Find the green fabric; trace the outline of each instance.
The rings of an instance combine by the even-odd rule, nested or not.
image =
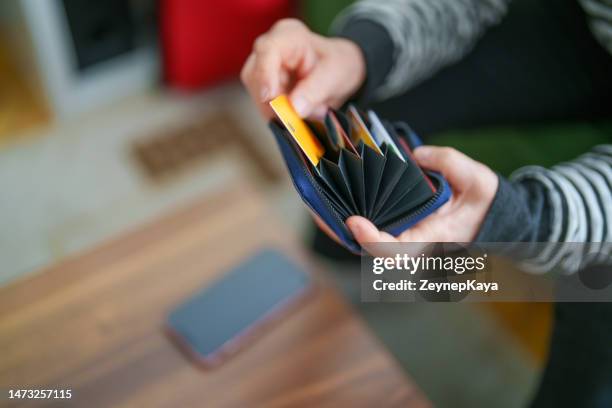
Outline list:
[[[612,123],[591,124],[585,123],[563,124],[537,125],[521,127],[491,128],[468,131],[458,131],[446,132],[431,139],[433,144],[440,145],[446,145],[454,147],[473,158],[482,162],[504,175],[508,175],[517,168],[526,165],[535,164],[548,167],[560,162],[570,160],[587,151],[594,145],[598,144],[611,143]]]
[[[328,34],[330,25],[335,17],[342,10],[354,2],[354,0],[306,0],[301,3],[302,14],[306,23],[312,30],[321,34]]]

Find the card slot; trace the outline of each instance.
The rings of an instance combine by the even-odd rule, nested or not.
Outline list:
[[[402,194],[398,195],[398,199],[395,203],[391,204],[378,214],[375,221],[376,225],[383,225],[401,216],[407,215],[412,212],[421,205],[429,200],[434,194],[428,184],[425,180],[420,180],[414,187],[406,191]]]
[[[434,193],[430,189],[424,190],[423,186],[429,187],[425,180],[422,179],[418,180],[411,180],[410,183],[403,183],[400,181],[391,195],[381,210],[376,216],[378,218],[384,215],[404,200],[405,200],[406,196],[416,190],[415,194],[431,197]]]
[[[359,141],[356,147],[357,151],[355,154],[357,156],[361,158],[363,157],[362,155],[364,150],[364,146],[366,146],[366,145],[363,141]]]
[[[397,145],[397,138],[393,138],[376,113],[370,110],[367,114],[370,121],[371,127],[370,129],[372,134],[380,147],[384,144],[387,144],[389,149],[393,151],[401,158],[404,158],[402,153]]]
[[[408,209],[412,209],[417,207],[433,197],[435,193],[431,189],[429,185],[425,180],[422,180],[412,188],[409,193],[409,197],[405,197],[399,204],[403,207]]]
[[[322,145],[324,148],[323,158],[324,157],[334,162],[338,160],[340,147],[339,148],[333,136],[326,128],[326,125],[319,121],[309,120],[305,120],[305,122]]]
[[[366,145],[363,145],[361,152],[363,163],[364,182],[365,186],[366,212],[366,217],[371,217],[373,212],[381,182],[386,162],[386,157],[380,155]],[[383,148],[383,154],[387,149],[386,144]]]
[[[349,213],[354,214],[358,213],[358,208],[353,198],[353,196],[350,190],[350,185],[347,184],[341,172],[341,169],[335,164],[324,158],[319,169],[321,178],[323,179],[338,196],[346,207]]]
[[[335,114],[337,120],[347,136],[349,136],[348,135],[350,131],[350,123],[348,119],[344,113],[340,111],[334,110],[331,111]]]
[[[408,126],[399,124],[397,126],[401,127],[402,131],[402,136],[395,127],[387,123],[383,124],[389,131],[389,133],[396,142],[399,147],[403,157],[415,164],[424,178],[426,179],[431,188],[435,193],[435,186],[430,178],[416,163],[413,153],[413,149],[415,142],[414,137],[418,138]]]
[[[296,116],[282,99],[275,107],[282,121],[272,121],[270,126],[276,138],[295,187],[303,200],[340,238],[344,245],[356,252],[360,249],[345,225],[346,218],[354,214],[365,215],[381,228],[390,233],[397,234],[429,215],[450,198],[450,189],[444,179],[436,174],[421,171],[411,153],[413,148],[422,144],[417,135],[405,124],[388,122],[370,113],[366,115],[353,109],[356,118],[362,119],[356,128],[351,117],[343,112],[336,112],[334,123],[318,121],[306,124]],[[374,142],[384,156],[375,161],[367,147],[360,147],[360,151],[351,142],[350,137],[363,143]],[[317,141],[321,146],[324,154],[318,155]],[[389,147],[394,144],[399,149],[399,155]],[[364,138],[356,130],[365,128]],[[422,182],[431,178],[430,187]],[[436,201],[432,198],[437,190]]]
[[[357,155],[358,152],[350,137],[351,131],[351,127],[348,119],[342,112],[334,110],[329,110],[326,116],[326,120],[329,126],[334,128],[339,136],[339,141],[342,141],[339,144],[341,148],[345,148]]]
[[[321,170],[320,167],[318,173],[314,173],[314,177],[317,182],[328,198],[332,201],[339,207],[346,208],[348,207],[345,202],[343,198],[338,194],[334,185],[329,183],[321,174]],[[344,210],[345,213],[348,210]]]
[[[338,237],[345,247],[354,252],[358,252],[360,248],[353,238],[340,214],[334,210],[332,203],[327,198],[319,184],[313,175],[313,173],[304,162],[303,156],[301,150],[297,145],[291,136],[286,133],[286,130],[276,123],[272,123],[268,124],[274,135],[277,143],[288,170],[290,177],[295,188],[302,199],[309,208],[315,213],[319,215],[322,220]]]
[[[322,158],[324,158],[330,161],[331,162],[337,162],[339,159],[339,154],[340,150],[336,151],[330,150],[326,150],[326,151]]]
[[[326,114],[324,118],[324,124],[326,131],[330,133],[335,143],[339,148],[344,147],[344,141],[342,137],[342,132],[344,132],[339,123],[337,118],[335,114],[331,109]]]
[[[320,184],[321,187],[324,194],[328,199],[332,205],[333,209],[341,216],[344,221],[351,215],[348,211],[346,207],[339,201],[337,201],[337,195],[332,192],[327,186]]]
[[[384,122],[383,125],[386,130],[391,138],[397,146],[402,158],[406,161],[413,161],[411,155],[405,149],[407,146],[409,150],[408,144],[402,143],[403,139],[398,133],[394,127],[388,122]]]
[[[339,167],[345,181],[349,187],[349,190],[352,194],[353,200],[357,205],[357,215],[365,215],[366,211],[365,189],[363,171],[363,161],[357,156],[344,149],[340,152]]]
[[[354,143],[355,144],[362,141],[380,154],[383,153],[369,130],[367,117],[361,113],[359,111],[354,105],[349,105],[347,115],[351,128],[349,136]]]
[[[406,161],[407,168],[406,169],[406,177],[407,177],[411,179],[422,179],[424,178],[424,174],[420,167],[418,166],[412,157],[408,156],[407,160]]]
[[[393,192],[396,186],[400,180],[407,166],[405,162],[400,159],[397,155],[388,149],[388,147],[383,146],[383,152],[386,159],[379,187],[375,204],[372,212],[371,212],[370,217],[375,218],[385,204],[389,197]]]

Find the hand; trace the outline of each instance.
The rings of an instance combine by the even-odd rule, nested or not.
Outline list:
[[[257,104],[264,117],[269,118],[273,115],[268,102],[280,94],[288,94],[295,109],[301,117],[315,116],[322,117],[328,107],[338,108],[359,89],[365,78],[365,62],[362,52],[356,44],[348,40],[339,38],[327,38],[311,32],[301,21],[293,19],[285,19],[279,21],[266,33],[256,39],[253,50],[242,69],[241,78],[253,99]]]
[[[346,223],[356,239],[367,250],[368,243],[389,242],[470,242],[474,240],[495,196],[499,181],[497,175],[486,166],[451,148],[424,146],[415,149],[414,154],[417,161],[422,167],[439,172],[447,179],[453,190],[453,195],[450,200],[437,211],[397,237],[378,230],[372,223],[363,217],[355,216],[348,218]]]

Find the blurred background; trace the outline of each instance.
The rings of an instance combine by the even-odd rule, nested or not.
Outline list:
[[[107,0],[99,3],[80,0],[7,0],[0,2],[0,286],[20,280],[62,260],[88,250],[181,207],[202,196],[213,197],[232,183],[249,183],[262,193],[273,212],[307,242],[312,230],[306,210],[290,185],[272,137],[236,78],[255,38],[282,17],[299,16],[314,30],[325,33],[334,16],[351,0],[239,0],[217,1],[177,0]],[[461,406],[515,406],[529,397],[544,359],[550,322],[548,305],[510,304],[476,305],[397,305],[398,314],[382,314],[358,304],[359,295],[351,289],[356,270],[326,260],[334,278],[369,323],[433,401],[455,401]],[[506,174],[519,165],[535,162],[552,163],[572,155],[573,148],[549,149],[550,142],[561,133],[577,131],[595,138],[599,130],[580,124],[565,126],[552,124],[523,129],[513,128],[493,129],[438,135],[436,143],[454,145]],[[442,339],[442,347],[427,348],[430,338]],[[397,328],[409,333],[408,337],[395,337]],[[404,340],[423,347],[401,347]]]

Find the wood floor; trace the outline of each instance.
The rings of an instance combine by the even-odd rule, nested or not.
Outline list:
[[[37,276],[0,288],[0,389],[41,387],[72,389],[73,400],[53,401],[64,406],[155,406],[276,407],[395,406],[428,407],[429,403],[420,391],[337,292],[323,281],[313,297],[262,337],[222,366],[208,371],[198,370],[163,334],[164,321],[171,309],[258,249],[273,246],[306,263],[307,259],[299,250],[296,240],[269,215],[265,204],[248,185],[235,185],[225,193],[212,199],[208,198],[143,228],[100,246],[94,250],[49,268]],[[32,406],[40,406],[40,401],[32,401]]]

